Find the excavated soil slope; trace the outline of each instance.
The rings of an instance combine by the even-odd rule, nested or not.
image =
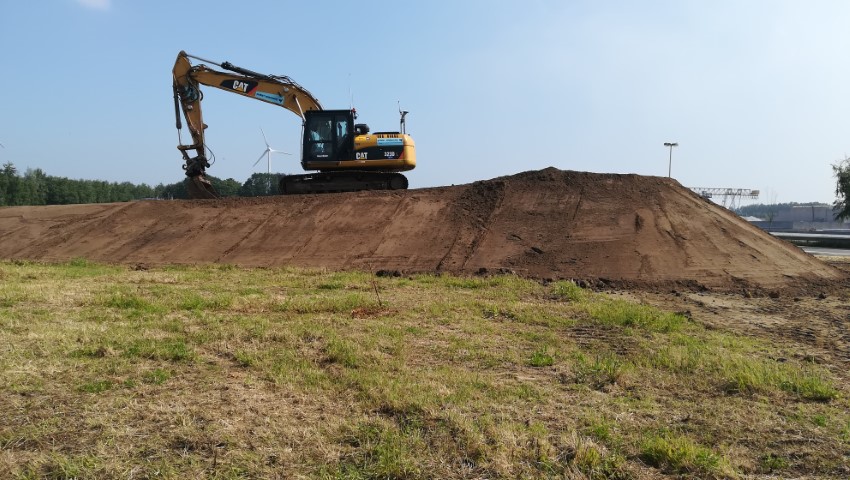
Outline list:
[[[115,204],[0,208],[0,258],[55,261],[82,257],[96,261],[133,264],[224,263],[251,266],[293,265],[306,267],[466,273],[505,271],[540,278],[601,279],[635,285],[658,285],[675,283],[721,289],[755,287],[774,288],[809,282],[824,284],[845,278],[844,274],[792,246],[769,235],[667,178],[562,171],[553,168],[459,186],[391,192],[375,192],[190,201],[143,201]]]

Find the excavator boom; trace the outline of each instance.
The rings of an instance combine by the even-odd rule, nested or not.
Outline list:
[[[180,51],[173,70],[175,87],[188,90],[187,100],[201,101],[191,90],[197,91],[200,84],[218,88],[286,108],[303,119],[305,110],[322,110],[321,104],[311,93],[288,77],[262,74],[238,67],[228,62],[218,63],[200,59],[234,73],[215,71],[203,64],[192,67],[189,58],[201,59]]]
[[[321,104],[313,95],[288,77],[262,74],[238,67],[226,62],[219,64],[193,56],[181,51],[178,55],[173,68],[173,84],[176,122],[178,133],[182,128],[180,112],[181,109],[193,142],[188,145],[182,144],[178,146],[185,162],[184,168],[190,180],[189,187],[192,198],[215,198],[219,196],[205,177],[205,171],[209,164],[205,149],[204,130],[206,126],[203,122],[201,103],[203,96],[199,85],[210,86],[285,108],[291,111],[303,119],[305,111],[322,109]],[[204,64],[192,65],[190,58],[216,65],[231,72],[216,71]]]

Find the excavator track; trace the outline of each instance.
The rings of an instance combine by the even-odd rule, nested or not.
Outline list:
[[[339,172],[323,172],[299,175],[288,175],[281,177],[279,184],[279,192],[285,195],[298,194],[345,192],[368,190],[403,190],[408,188],[408,180],[403,174],[393,172],[355,171],[341,171]]]

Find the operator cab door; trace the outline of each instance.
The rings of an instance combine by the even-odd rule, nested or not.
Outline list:
[[[350,160],[353,150],[354,131],[351,111],[343,110],[341,111],[306,111],[304,146],[302,164],[309,169],[321,167],[324,162],[338,162],[344,160]],[[308,168],[308,164],[319,163],[318,167]]]

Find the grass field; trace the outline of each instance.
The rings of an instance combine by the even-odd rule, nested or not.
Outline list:
[[[593,293],[568,282],[541,283],[510,276],[463,278],[444,276],[378,277],[368,273],[239,268],[216,266],[134,269],[77,260],[63,265],[0,262],[0,470],[16,478],[617,478],[777,476],[840,476],[850,450],[850,412],[847,386],[825,367],[805,361],[803,352],[762,339],[707,329],[684,314],[664,312],[611,295]]]

